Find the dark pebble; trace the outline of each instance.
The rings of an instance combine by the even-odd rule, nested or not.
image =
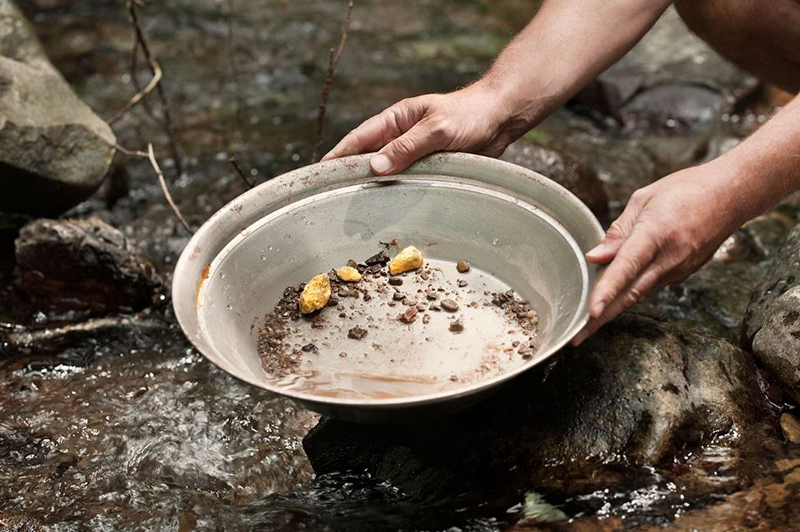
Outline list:
[[[390,258],[387,252],[384,250],[377,254],[367,259],[366,259],[365,263],[370,266],[377,264],[383,265],[389,262]]]
[[[460,279],[457,281],[457,285],[462,288],[467,286],[467,281],[462,279]]]
[[[393,294],[393,300],[398,301],[405,299],[405,295],[401,292],[397,291]]]
[[[357,326],[352,328],[348,332],[347,336],[350,338],[360,340],[366,336],[368,331]]]
[[[463,317],[460,317],[455,320],[452,321],[449,326],[449,330],[453,332],[462,332],[464,329]]]
[[[317,347],[312,343],[310,343],[305,345],[301,348],[303,352],[309,352],[316,351]]]
[[[388,282],[390,285],[399,286],[403,284],[403,278],[393,277],[388,279]]]
[[[363,301],[370,301],[372,298],[371,294],[367,293],[364,293],[363,299],[365,300]]]

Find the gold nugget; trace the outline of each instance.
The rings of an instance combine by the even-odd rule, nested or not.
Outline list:
[[[362,278],[361,274],[354,268],[349,266],[345,266],[336,270],[337,275],[342,281],[351,282],[359,282]]]
[[[326,306],[331,296],[331,289],[330,280],[327,274],[321,274],[314,277],[307,283],[300,296],[299,303],[301,313],[308,314],[320,309]]]
[[[405,248],[393,259],[389,265],[389,274],[394,275],[412,270],[417,269],[423,266],[423,259],[419,250],[415,246],[410,246]]]

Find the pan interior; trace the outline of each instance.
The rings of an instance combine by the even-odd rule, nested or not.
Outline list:
[[[464,304],[484,298],[484,293],[512,289],[539,313],[538,354],[542,355],[560,341],[574,320],[587,284],[587,269],[577,244],[558,223],[534,206],[502,190],[475,183],[425,176],[378,184],[356,185],[324,192],[294,203],[262,218],[231,241],[213,261],[199,295],[201,328],[237,376],[300,398],[346,397],[378,402],[397,397],[420,397],[463,388],[538,361],[538,355],[526,360],[519,356],[501,356],[499,365],[486,373],[472,372],[492,354],[493,338],[510,342],[513,335],[500,339],[497,335],[508,334],[493,308],[471,308]],[[304,354],[300,372],[278,380],[265,374],[257,350],[257,333],[266,313],[274,307],[287,286],[295,286],[352,259],[361,262],[381,249],[380,242],[393,240],[420,248],[429,268],[438,268],[443,280],[466,279],[474,294],[463,300],[459,314],[464,316],[465,331],[457,336],[448,331],[449,317],[441,313],[423,327],[421,323],[371,330],[363,341],[346,338],[347,327],[326,331],[328,347],[319,336],[319,352]],[[456,273],[455,263],[461,259],[471,262],[472,271],[464,277]],[[326,320],[335,324],[338,312],[326,307]],[[419,279],[412,275],[404,277],[406,291]],[[376,310],[376,319],[388,320],[385,308]],[[318,333],[308,328],[302,334],[306,339]],[[451,380],[453,374],[474,376]]]

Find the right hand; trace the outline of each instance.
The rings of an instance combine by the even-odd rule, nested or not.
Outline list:
[[[322,160],[326,160],[351,155],[379,150],[370,162],[373,172],[378,175],[390,175],[404,170],[419,158],[436,151],[463,151],[496,157],[502,154],[506,147],[528,130],[528,123],[521,119],[515,119],[496,93],[489,87],[479,82],[468,87],[448,94],[429,94],[400,101],[377,115],[367,120],[343,138]]]

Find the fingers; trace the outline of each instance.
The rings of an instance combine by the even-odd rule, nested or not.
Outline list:
[[[445,137],[435,132],[427,122],[421,121],[405,133],[385,146],[370,162],[373,172],[379,175],[387,175],[396,173],[405,169],[418,159],[433,152],[444,148],[447,142]]]
[[[645,231],[640,230],[633,232],[629,238],[624,241],[615,257],[604,273],[597,282],[589,300],[589,313],[594,318],[598,318],[604,311],[608,305],[612,301],[639,277],[651,263],[655,256],[657,248],[651,236]]]
[[[367,120],[347,135],[329,152],[321,159],[323,161],[340,157],[378,150],[407,131],[423,117],[426,106],[423,97],[401,101]]]
[[[571,344],[577,346],[608,322],[637,303],[644,297],[659,287],[663,271],[662,267],[654,262],[634,282],[607,305],[600,316],[593,317],[581,331],[572,339]]]
[[[586,258],[589,262],[597,264],[605,264],[612,261],[625,241],[632,231],[637,218],[641,211],[641,202],[633,197],[621,215],[611,226],[602,241],[594,248],[586,253]]]

